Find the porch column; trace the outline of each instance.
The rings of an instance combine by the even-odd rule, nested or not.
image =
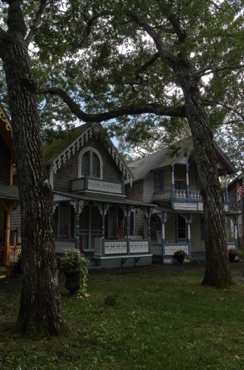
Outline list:
[[[188,255],[191,255],[191,230],[192,216],[193,215],[189,214],[186,219],[188,231]]]
[[[104,238],[105,236],[105,217],[108,211],[110,204],[108,203],[104,203],[106,204],[102,203],[99,202],[97,203],[96,204],[99,210],[100,214],[102,218],[101,235],[102,233],[101,237]]]
[[[175,195],[175,185],[174,170],[174,165],[172,165],[171,168],[171,186],[172,198],[174,201]]]
[[[165,254],[165,225],[167,221],[168,216],[167,212],[162,212],[162,256],[166,255]]]
[[[188,202],[190,199],[189,183],[189,164],[187,161],[186,166],[186,181],[187,197]]]
[[[75,212],[75,248],[79,250],[80,250],[80,215],[84,207],[84,201],[77,199],[75,201],[69,202],[73,205]]]
[[[187,233],[188,239],[187,237],[188,247],[188,255],[191,255],[191,228],[192,218],[192,214],[182,214],[180,215],[184,218],[187,225]]]
[[[234,233],[235,245],[238,250],[238,233],[237,220],[237,216],[235,216],[234,219]]]
[[[9,208],[6,208],[6,221],[5,238],[5,246],[9,246],[10,244],[10,234],[11,216],[11,212]]]

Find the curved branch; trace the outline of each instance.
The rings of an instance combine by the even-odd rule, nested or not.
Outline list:
[[[56,95],[60,97],[66,104],[74,115],[81,120],[85,122],[98,122],[105,121],[116,118],[126,115],[154,114],[159,116],[182,117],[186,117],[185,106],[176,106],[164,107],[159,104],[148,104],[142,107],[138,106],[131,105],[123,107],[117,109],[102,113],[94,114],[88,114],[81,110],[78,104],[63,90],[59,88],[50,88],[38,91],[38,94],[45,94]]]
[[[208,75],[211,73],[216,73],[221,71],[230,70],[235,70],[242,69],[244,66],[244,64],[237,65],[231,66],[224,66],[222,67],[212,66],[209,64],[208,66],[202,69],[198,70],[195,74],[200,77]]]
[[[35,19],[34,19],[32,24],[30,28],[30,30],[25,40],[26,41],[26,45],[30,45],[29,44],[32,40],[34,36],[34,34],[36,30],[40,24],[41,22],[41,18],[47,5],[47,0],[40,0],[40,5],[38,11],[37,11]]]
[[[134,12],[128,12],[127,15],[130,18],[137,24],[141,27],[142,27],[145,32],[152,38],[158,51],[160,57],[165,63],[171,67],[176,65],[177,63],[178,65],[178,60],[168,48],[166,48],[161,39],[159,35],[151,25],[150,25]]]
[[[240,117],[244,122],[244,115],[240,113],[240,112],[224,103],[222,103],[218,101],[212,101],[204,100],[204,104],[210,106],[217,106],[217,105],[221,106],[226,109],[232,112],[233,112]]]

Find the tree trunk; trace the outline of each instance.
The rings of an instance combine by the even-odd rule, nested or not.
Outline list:
[[[227,253],[227,243],[225,223],[225,216],[223,195],[218,177],[217,164],[217,158],[214,149],[212,132],[209,127],[207,117],[203,107],[199,90],[196,83],[192,77],[188,74],[187,78],[181,78],[181,86],[184,92],[186,104],[186,112],[188,121],[192,132],[194,149],[195,155],[201,187],[201,191],[203,200],[204,214],[205,236],[206,260],[206,266],[204,278],[202,284],[219,287],[225,287],[233,284]]]
[[[42,151],[42,145],[40,137],[40,124],[35,94],[35,86],[32,77],[27,47],[20,33],[7,33],[3,43],[1,38],[1,45],[6,47],[1,52],[8,89],[9,104],[12,117],[13,143],[16,165],[17,169],[21,208],[22,250],[21,254],[22,270],[23,277],[19,312],[17,326],[22,335],[34,335],[38,336],[57,335],[62,331],[64,326],[61,316],[56,264],[54,249],[52,211],[52,195],[45,169]]]

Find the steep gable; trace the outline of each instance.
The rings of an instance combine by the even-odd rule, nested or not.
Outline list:
[[[111,141],[108,137],[100,124],[94,123],[96,124],[85,124],[78,127],[72,130],[62,133],[59,138],[55,139],[52,143],[44,145],[44,156],[46,164],[52,166],[53,172],[56,173],[62,166],[69,159],[83,148],[83,147],[90,139],[94,137],[101,141],[104,147],[107,151],[115,164],[118,168],[121,173],[125,181],[132,182],[133,175],[125,162],[116,149]]]
[[[173,144],[168,147],[164,148],[141,159],[131,163],[129,165],[134,175],[134,179],[137,180],[142,179],[147,177],[151,170],[161,168],[179,163],[186,163],[189,157],[194,151],[192,141],[192,137],[188,137]],[[237,172],[234,166],[223,152],[215,142],[214,147],[219,162],[218,165],[219,175],[229,174]]]

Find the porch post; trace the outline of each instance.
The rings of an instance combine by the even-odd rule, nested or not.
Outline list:
[[[172,165],[171,168],[171,186],[172,196],[172,200],[176,199],[175,198],[175,185],[174,170],[174,165]]]
[[[75,247],[76,249],[80,249],[80,215],[84,207],[84,201],[77,199],[76,198],[75,205]]]
[[[191,255],[191,231],[192,215],[190,214],[188,215],[187,215],[186,219],[188,230],[188,255]]]
[[[189,164],[187,161],[186,166],[186,181],[187,197],[188,202],[190,199],[189,184]]]
[[[168,218],[167,212],[162,212],[162,255],[164,258],[165,252],[165,224],[167,221],[167,216]]]
[[[11,216],[11,212],[8,207],[7,209],[6,207],[6,225],[5,234],[6,232],[5,237],[5,246],[9,246],[10,244],[10,228]]]
[[[235,242],[235,246],[238,250],[238,233],[237,222],[237,218],[235,215],[234,220],[234,236]]]

